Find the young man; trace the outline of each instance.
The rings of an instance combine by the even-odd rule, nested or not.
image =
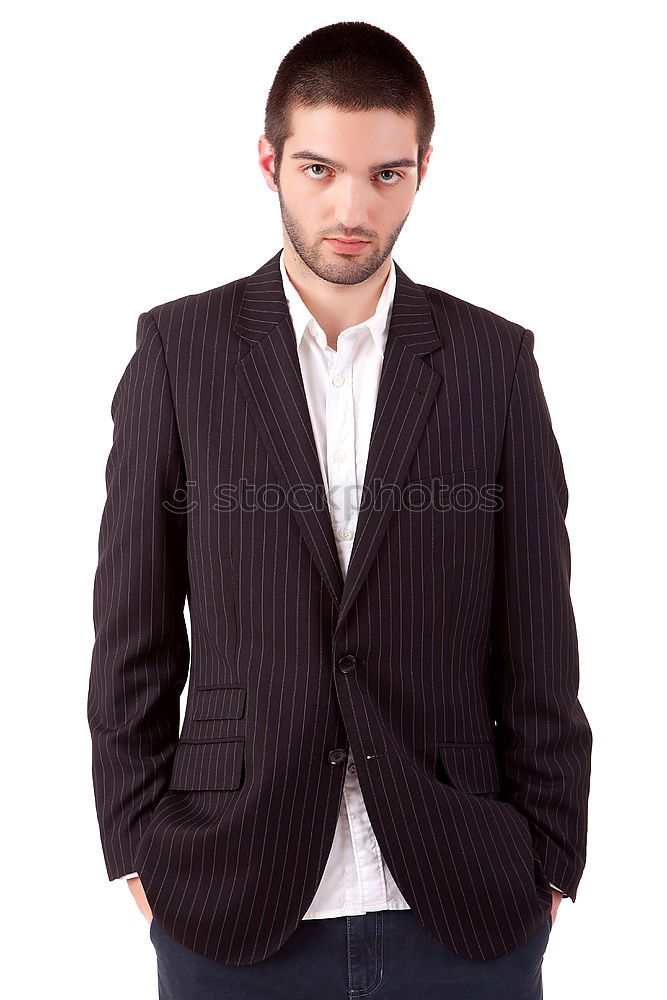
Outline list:
[[[137,346],[112,401],[114,424],[94,598],[96,632],[89,697],[96,804],[109,879],[125,877],[151,927],[161,998],[351,996],[541,998],[541,961],[562,895],[574,900],[585,862],[592,733],[579,701],[576,628],[569,594],[570,558],[566,528],[567,486],[534,356],[531,330],[409,277],[390,256],[429,165],[434,115],[422,68],[398,40],[372,25],[355,22],[330,25],[303,38],[281,62],[269,96],[258,162],[269,187],[279,195],[284,247],[250,276],[154,307],[139,316]],[[187,704],[179,732],[179,697],[189,676]],[[191,638],[183,617],[188,598]]]

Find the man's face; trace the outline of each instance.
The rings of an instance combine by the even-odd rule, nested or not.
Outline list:
[[[402,117],[389,110],[350,112],[328,107],[295,109],[292,119],[292,133],[285,143],[277,185],[283,225],[296,252],[306,266],[323,279],[336,284],[356,284],[372,276],[389,256],[409,213],[417,188],[417,145],[414,116]],[[335,238],[362,241],[357,245],[345,246],[335,242]],[[421,171],[424,176],[430,148]]]

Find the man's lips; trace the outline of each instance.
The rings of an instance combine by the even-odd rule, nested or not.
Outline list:
[[[348,240],[333,238],[328,238],[327,240],[333,248],[339,252],[347,253],[358,252],[368,245],[370,241],[358,240]]]

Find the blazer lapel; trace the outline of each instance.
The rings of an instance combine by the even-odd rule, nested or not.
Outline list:
[[[426,294],[396,263],[396,288],[378,389],[363,488],[354,539],[343,590],[336,629],[340,626],[349,611],[368,572],[387,528],[393,507],[391,485],[400,489],[421,436],[442,377],[422,357],[441,347],[440,337],[434,324]]]
[[[442,346],[425,293],[396,263],[397,282],[380,378],[360,508],[347,574],[343,579],[297,353],[296,340],[282,283],[278,253],[247,279],[234,332],[252,345],[235,367],[237,378],[282,487],[292,499],[292,509],[311,553],[339,611],[336,628],[340,627],[363,582],[378,549],[393,509],[389,484],[402,485],[442,377],[421,357]]]

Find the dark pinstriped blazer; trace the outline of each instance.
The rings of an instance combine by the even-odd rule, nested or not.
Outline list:
[[[94,587],[95,634],[88,702],[95,798],[108,877],[138,870],[156,920],[177,942],[227,965],[255,964],[279,949],[296,929],[320,882],[335,829],[349,745],[353,750],[366,807],[384,857],[417,919],[444,945],[466,958],[491,959],[519,945],[548,918],[552,881],[574,900],[585,862],[592,734],[578,696],[578,646],[569,590],[570,554],[565,522],[568,491],[528,329],[437,289],[413,282],[400,267],[378,393],[362,503],[347,576],[342,580],[277,254],[250,276],[157,306],[139,316],[136,347],[112,400],[114,428]],[[188,697],[180,731],[179,698],[189,674]],[[190,637],[183,616],[188,598]]]

